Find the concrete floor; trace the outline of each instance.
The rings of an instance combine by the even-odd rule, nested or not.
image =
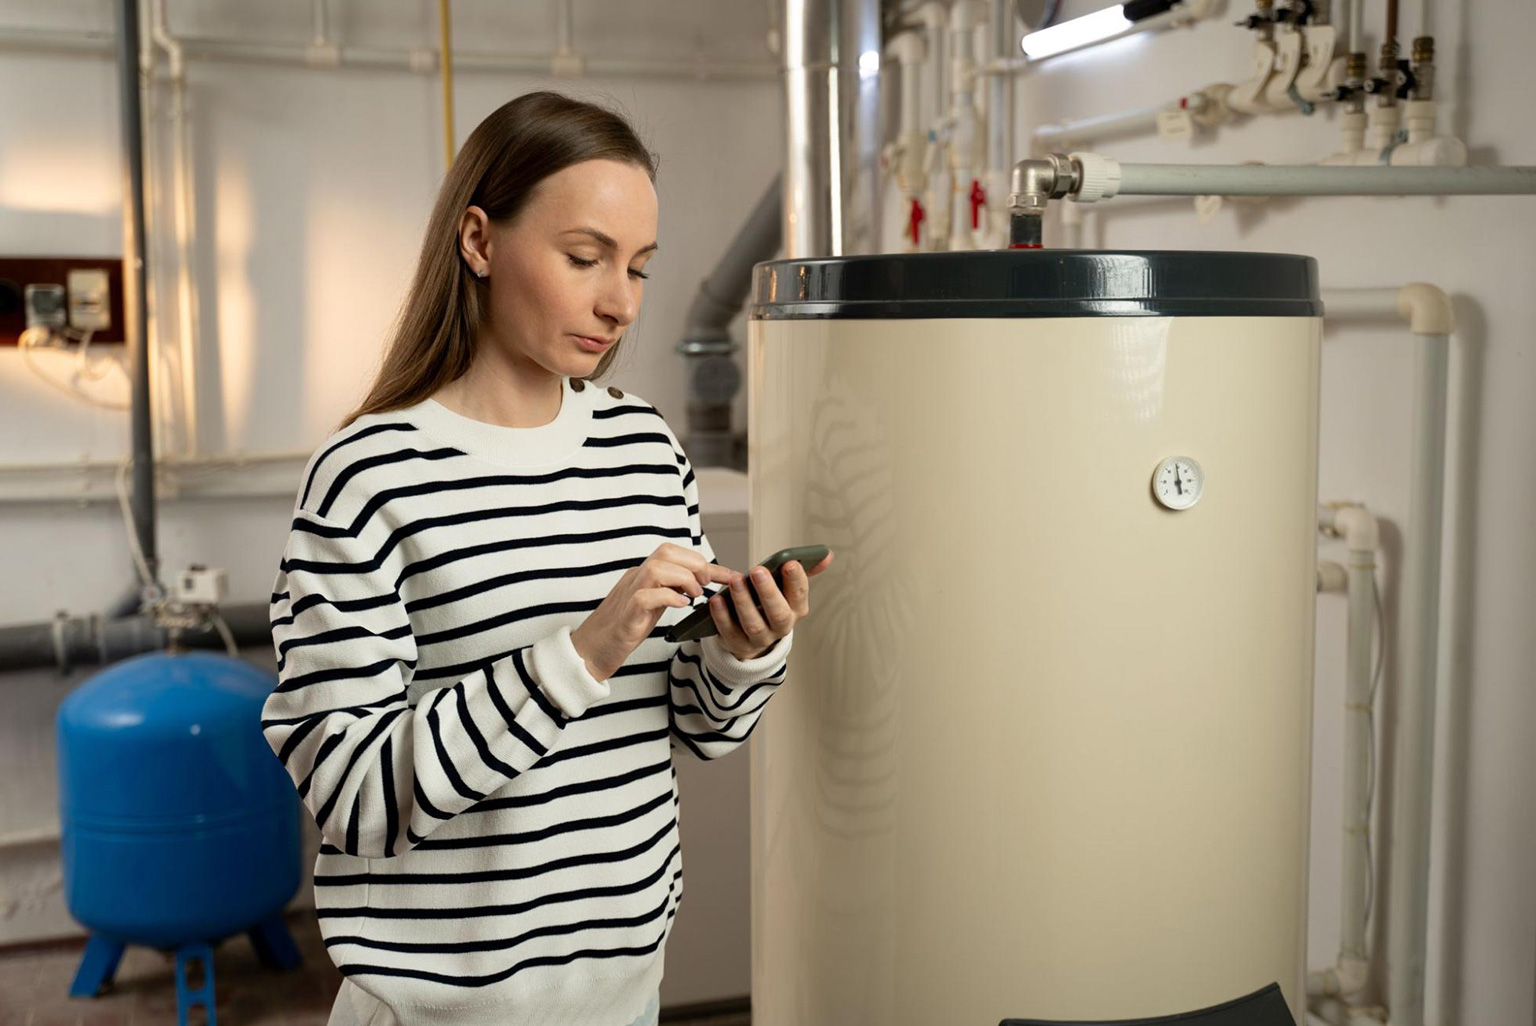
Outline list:
[[[177,1022],[174,957],[146,948],[130,947],[125,953],[113,986],[94,999],[72,999],[67,994],[84,946],[81,941],[0,951],[0,1026],[174,1026]],[[326,955],[313,914],[292,914],[288,922],[306,962],[294,972],[275,972],[262,967],[245,937],[229,938],[214,951],[216,1016],[220,1026],[324,1026],[342,978]],[[698,1009],[664,1011],[663,1020],[677,1026],[750,1026],[750,1016],[738,1009],[712,1015]],[[190,1022],[203,1022],[199,1012]]]

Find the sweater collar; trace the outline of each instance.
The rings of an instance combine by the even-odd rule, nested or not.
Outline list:
[[[573,390],[569,377],[562,377],[560,410],[551,422],[535,427],[507,427],[466,417],[430,398],[399,413],[425,433],[488,463],[512,467],[525,467],[564,463],[587,441],[592,418],[591,389]]]

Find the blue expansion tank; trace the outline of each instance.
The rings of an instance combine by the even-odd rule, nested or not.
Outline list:
[[[280,915],[300,883],[300,810],[294,786],[260,733],[260,710],[276,683],[272,676],[243,661],[216,655],[155,653],[119,662],[91,678],[64,700],[57,721],[64,891],[71,914],[93,933],[71,993],[90,997],[111,979],[126,943],[177,951],[182,1023],[191,1005],[204,1004],[210,1026],[214,1023],[212,944],[246,931],[264,962],[281,968],[296,965],[300,958]],[[202,984],[189,983],[188,966],[200,961]]]

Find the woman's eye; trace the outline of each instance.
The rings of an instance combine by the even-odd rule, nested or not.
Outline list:
[[[594,266],[599,262],[595,259],[589,260],[568,254],[568,258],[574,266],[586,268]]]
[[[650,275],[636,269],[631,269],[630,272],[631,276],[641,280],[649,279]]]

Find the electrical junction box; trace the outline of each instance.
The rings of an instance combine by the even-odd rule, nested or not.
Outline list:
[[[53,294],[49,286],[64,290],[65,326],[92,332],[91,345],[124,343],[125,309],[124,305],[123,260],[118,257],[0,257],[0,347],[17,345],[19,337],[27,328],[26,299],[30,286],[33,296]]]
[[[227,597],[228,588],[226,571],[222,568],[211,568],[194,564],[176,576],[171,586],[172,598],[183,605],[217,605]]]
[[[84,331],[101,332],[110,328],[112,322],[110,305],[109,276],[106,270],[101,268],[71,268],[66,275],[66,293],[68,305],[68,320],[71,327]]]

